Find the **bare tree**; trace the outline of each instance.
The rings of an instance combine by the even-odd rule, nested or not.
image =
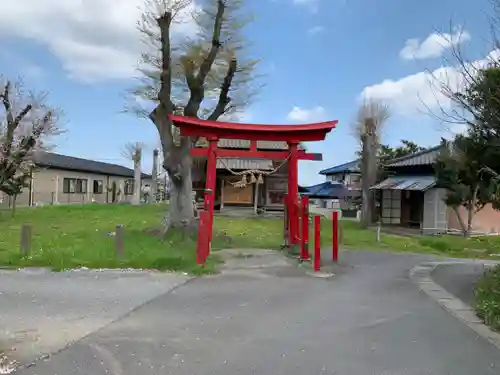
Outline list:
[[[374,200],[373,193],[370,189],[376,182],[378,170],[378,153],[381,143],[381,134],[384,126],[389,118],[389,111],[388,107],[380,102],[374,100],[368,99],[359,107],[356,119],[353,125],[353,132],[357,140],[359,140],[361,150],[362,198],[361,223],[366,227],[373,221],[373,214]]]
[[[47,92],[37,92],[26,90],[22,79],[10,80],[0,77],[1,84],[3,89],[0,93],[1,108],[0,113],[0,193],[14,198],[13,213],[15,208],[15,199],[27,185],[27,181],[31,178],[34,165],[33,156],[36,151],[51,148],[51,137],[61,134],[60,119],[62,113],[59,109],[49,106],[47,102],[48,96]]]
[[[144,144],[140,142],[133,143],[127,143],[124,147],[122,152],[123,156],[132,161],[134,165],[134,186],[132,202],[130,202],[134,205],[139,205],[141,196],[141,167],[142,153],[144,148]]]
[[[187,223],[193,230],[195,214],[192,203],[192,179],[191,174],[192,160],[189,149],[198,141],[189,137],[180,137],[168,116],[173,113],[216,121],[222,117],[237,113],[245,107],[258,89],[258,85],[252,85],[257,60],[252,60],[246,57],[245,48],[247,46],[240,30],[252,19],[248,15],[248,9],[243,9],[243,0],[207,0],[200,5],[189,0],[145,0],[143,15],[139,25],[145,44],[141,67],[142,77],[138,86],[131,91],[132,99],[128,109],[139,115],[150,118],[156,126],[161,139],[163,158],[163,168],[167,171],[171,181],[171,196],[169,209],[164,220],[165,232],[170,228],[184,228]],[[182,38],[175,33],[176,23],[191,23],[196,30],[196,35]]]

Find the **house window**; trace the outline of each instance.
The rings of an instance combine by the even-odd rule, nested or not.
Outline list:
[[[63,193],[75,193],[75,189],[76,179],[66,178],[64,178],[63,181]]]
[[[103,180],[93,180],[93,194],[102,194],[103,192]]]
[[[359,183],[361,180],[361,176],[357,175],[351,175],[350,178],[350,183],[352,184]]]
[[[87,193],[87,188],[88,180],[84,179],[76,179],[76,192],[79,193]]]
[[[133,195],[134,191],[134,180],[133,180],[130,179],[125,181],[124,190],[124,194],[127,195]]]
[[[87,181],[86,179],[64,178],[63,181],[63,193],[86,193],[87,191]]]

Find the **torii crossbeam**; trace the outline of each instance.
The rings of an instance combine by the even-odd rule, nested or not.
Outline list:
[[[286,202],[289,220],[289,246],[299,243],[299,205],[298,182],[298,160],[322,160],[322,155],[308,153],[298,148],[299,142],[319,141],[324,140],[327,134],[336,127],[338,121],[331,121],[300,125],[268,125],[233,123],[203,120],[195,118],[173,115],[169,115],[174,125],[178,127],[182,136],[205,137],[209,143],[207,148],[198,148],[191,149],[191,156],[207,156],[206,186],[204,200],[204,208],[208,213],[208,241],[198,241],[209,247],[212,236],[212,227],[215,195],[216,173],[216,157],[261,158],[289,158],[287,202]],[[236,139],[249,140],[251,144],[249,150],[235,150],[217,149],[218,139]],[[257,151],[257,141],[282,141],[288,143],[288,151],[275,152]],[[199,236],[203,235],[200,230]]]

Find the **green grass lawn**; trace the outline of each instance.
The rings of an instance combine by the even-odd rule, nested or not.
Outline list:
[[[166,242],[146,231],[160,224],[165,205],[148,205],[136,207],[128,205],[72,205],[70,206],[53,206],[19,209],[14,218],[4,217],[0,223],[3,227],[0,236],[0,265],[9,266],[50,266],[56,270],[79,267],[100,268],[153,268],[161,270],[168,270],[194,272],[197,270],[194,251],[195,241],[189,238],[182,239],[176,234]],[[21,223],[28,223],[32,225],[33,236],[31,254],[27,257],[22,257],[19,248]],[[117,224],[124,225],[125,236],[124,247],[125,256],[121,259],[116,256],[115,237],[106,234],[115,230]],[[214,262],[207,264],[206,271],[213,270]]]
[[[0,219],[0,265],[10,267],[49,266],[56,270],[81,267],[98,268],[140,268],[179,271],[194,273],[215,271],[218,261],[217,256],[212,256],[204,270],[195,264],[196,239],[188,237],[184,238],[178,233],[173,233],[166,241],[154,235],[154,229],[158,229],[166,205],[147,205],[136,207],[128,205],[90,205],[52,206],[19,209],[13,219],[6,211]],[[500,254],[500,238],[490,237],[465,239],[460,237],[428,237],[410,238],[382,234],[380,243],[376,242],[375,231],[361,229],[357,223],[345,221],[343,225],[343,244],[346,249],[383,250],[432,253],[455,257],[487,257],[491,254]],[[217,216],[214,222],[213,251],[223,248],[263,248],[278,249],[283,242],[283,223],[281,219],[265,218],[231,218]],[[22,257],[20,251],[20,228],[23,223],[31,224],[33,233],[31,254],[27,257]],[[125,255],[121,258],[117,257],[115,247],[115,237],[107,234],[114,231],[117,224],[125,225]],[[324,219],[322,223],[322,246],[329,246],[332,242],[331,221]]]

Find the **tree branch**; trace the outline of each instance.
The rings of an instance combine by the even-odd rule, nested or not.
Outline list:
[[[217,5],[217,12],[215,17],[213,33],[212,38],[212,44],[211,48],[209,52],[202,63],[198,74],[197,79],[199,83],[203,84],[206,78],[210,71],[215,60],[219,50],[222,45],[220,40],[222,29],[223,22],[223,18],[226,6],[223,0],[218,0]]]
[[[160,78],[160,84],[159,97],[160,105],[162,105],[168,113],[172,113],[171,90],[172,83],[171,66],[171,56],[170,33],[170,28],[172,20],[172,14],[170,11],[166,11],[162,16],[157,19],[157,22],[160,29],[161,51],[162,58]]]
[[[149,115],[150,120],[155,124],[158,130],[162,144],[166,149],[171,150],[174,144],[171,126],[171,122],[168,116],[175,109],[171,99],[172,83],[172,74],[171,70],[172,60],[171,55],[170,28],[173,18],[172,11],[165,11],[156,21],[160,30],[161,55],[160,76],[160,86],[158,94],[159,103]]]
[[[190,117],[198,117],[198,113],[201,104],[204,98],[205,92],[204,83],[214,63],[221,46],[220,38],[222,30],[224,12],[226,7],[224,0],[217,0],[217,12],[215,16],[213,33],[212,36],[212,44],[210,50],[201,64],[198,74],[196,77],[196,84],[193,80],[192,86],[189,86],[189,78],[187,75],[188,84],[190,91],[190,98],[184,110],[184,115]]]
[[[12,107],[10,99],[10,92],[11,84],[9,80],[5,85],[4,91],[2,95],[2,101],[5,111],[7,126],[6,136],[7,140],[7,144],[11,144],[13,140],[14,130],[15,132],[15,126],[14,117],[12,111]]]
[[[237,58],[232,58],[229,64],[228,70],[223,82],[219,96],[218,102],[214,110],[208,118],[208,120],[212,121],[216,121],[221,116],[225,113],[227,105],[230,103],[231,99],[229,96],[229,91],[235,74],[237,69]]]
[[[14,139],[14,134],[19,125],[25,116],[30,112],[33,107],[31,103],[26,105],[24,109],[14,118],[10,96],[11,84],[9,80],[5,86],[3,94],[0,95],[5,110],[6,120],[6,141],[7,153],[9,153],[13,143]]]

